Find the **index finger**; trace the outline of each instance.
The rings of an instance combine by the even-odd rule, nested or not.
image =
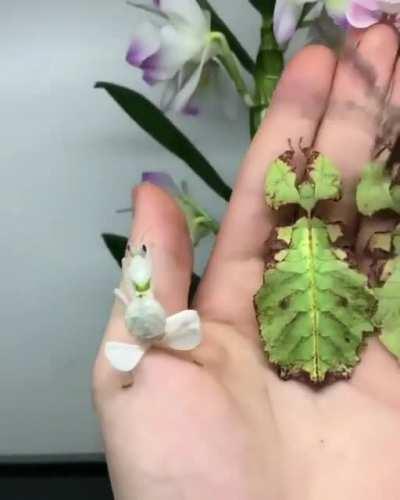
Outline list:
[[[240,325],[248,331],[248,323],[255,324],[253,297],[261,282],[264,265],[263,255],[265,242],[274,224],[273,212],[266,207],[264,196],[264,180],[267,166],[288,148],[288,138],[297,143],[301,137],[306,145],[312,143],[325,110],[335,69],[336,59],[333,53],[324,46],[310,46],[305,49],[290,62],[283,75],[276,91],[268,114],[254,140],[242,166],[227,213],[222,224],[215,248],[198,293],[197,303],[203,314],[211,320],[229,322]]]

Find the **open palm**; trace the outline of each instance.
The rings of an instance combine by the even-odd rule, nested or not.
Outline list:
[[[326,204],[322,209],[324,218],[345,223],[358,251],[360,265],[366,268],[361,253],[368,236],[388,221],[367,222],[357,217],[354,201],[354,189],[363,165],[371,156],[376,137],[380,110],[351,62],[337,61],[329,49],[313,46],[304,50],[289,65],[281,81],[270,110],[246,158],[195,304],[202,318],[204,342],[186,358],[154,349],[149,352],[135,372],[133,386],[121,389],[121,376],[110,367],[104,355],[104,343],[100,350],[94,372],[95,399],[100,417],[114,492],[117,500],[259,500],[338,500],[399,500],[400,493],[400,370],[395,360],[372,338],[350,381],[342,381],[316,389],[296,381],[281,381],[266,361],[259,339],[252,298],[262,282],[264,245],[277,220],[264,204],[263,187],[266,166],[287,148],[288,137],[295,143],[300,138],[328,156],[341,168],[344,181],[344,196],[340,202]],[[183,217],[174,201],[160,189],[145,183],[135,190],[135,225],[132,240],[146,243],[152,250],[156,296],[170,313],[185,309],[192,266],[191,245]],[[398,44],[397,36],[389,27],[380,25],[364,33],[352,34],[360,39],[358,51],[374,68],[380,90],[395,105],[400,104],[400,67],[396,68]],[[115,304],[106,335],[107,340],[127,340],[121,305]],[[298,169],[304,168],[299,157]]]

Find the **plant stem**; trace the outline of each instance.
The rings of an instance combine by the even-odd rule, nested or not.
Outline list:
[[[275,38],[273,30],[273,17],[270,15],[264,17],[261,29],[261,41],[256,63],[256,68],[254,76],[256,90],[255,95],[255,104],[252,109],[250,115],[250,128],[251,136],[253,136],[259,127],[271,101],[273,93],[276,87],[282,73],[284,65],[283,54]]]
[[[222,64],[235,85],[237,91],[244,101],[246,106],[250,107],[254,105],[254,100],[244,80],[236,57],[230,48],[230,47],[224,34],[219,32],[212,32],[210,35],[210,40],[218,45],[220,50],[218,57],[219,60]]]

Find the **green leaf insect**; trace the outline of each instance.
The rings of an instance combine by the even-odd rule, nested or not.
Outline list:
[[[261,334],[270,362],[278,367],[280,375],[284,378],[305,376],[314,383],[322,383],[329,375],[335,378],[348,377],[359,360],[360,350],[364,343],[365,335],[374,331],[372,317],[375,311],[376,299],[367,285],[367,278],[349,265],[346,252],[339,246],[344,237],[340,224],[327,224],[311,214],[319,200],[337,200],[340,196],[340,173],[331,161],[319,153],[307,151],[308,165],[304,182],[298,183],[291,163],[294,153],[291,149],[273,163],[267,173],[265,186],[267,204],[274,208],[293,203],[300,205],[307,214],[291,226],[278,228],[271,248],[278,249],[274,255],[270,255],[267,263],[262,286],[255,297],[255,305]]]
[[[400,361],[400,224],[393,233],[376,233],[371,239],[369,245],[369,249],[375,257],[374,267],[378,269],[377,283],[382,286],[375,288],[375,294],[378,300],[378,308],[373,320],[380,331],[379,339],[386,348]]]
[[[382,210],[391,210],[400,214],[400,187],[397,181],[397,169],[388,170],[384,164],[369,162],[363,170],[362,177],[357,188],[356,199],[359,212],[365,215],[370,216]]]
[[[373,331],[371,317],[374,310],[375,299],[367,287],[367,280],[365,276],[349,267],[344,250],[334,249],[332,238],[338,232],[336,226],[328,226],[318,218],[309,219],[303,216],[293,226],[278,229],[277,239],[287,247],[275,255],[273,266],[268,267],[264,275],[264,283],[255,300],[262,336],[271,362],[278,365],[282,377],[297,376],[305,372],[313,382],[323,382],[328,372],[340,378],[349,376],[353,367],[359,362],[359,350],[363,343],[364,333]]]
[[[266,200],[268,205],[275,209],[288,204],[298,204],[310,215],[317,202],[323,200],[336,200],[340,198],[341,194],[341,181],[340,172],[334,164],[325,156],[316,152],[311,152],[306,148],[301,148],[308,161],[304,181],[300,184],[297,183],[296,175],[293,164],[294,152],[293,148],[287,151],[276,160],[269,170],[266,176],[265,186]]]
[[[369,241],[368,249],[373,259],[372,266],[371,278],[375,285],[374,292],[377,299],[377,311],[373,319],[376,326],[380,331],[379,339],[386,349],[400,361],[400,224],[392,232],[382,233],[375,233]],[[375,162],[369,162],[364,169],[357,190],[357,205],[360,212],[365,215],[370,216],[383,210],[390,210],[400,215],[400,179],[398,162],[388,167],[389,162],[382,164]]]

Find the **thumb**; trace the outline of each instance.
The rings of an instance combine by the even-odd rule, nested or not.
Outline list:
[[[144,183],[134,190],[133,197],[135,212],[135,222],[132,229],[130,241],[133,246],[139,246],[145,244],[151,252],[153,267],[153,277],[155,296],[169,314],[185,309],[188,302],[188,294],[192,272],[193,258],[192,246],[189,233],[184,215],[173,198],[163,190],[149,183]]]
[[[154,295],[169,315],[187,308],[188,300],[188,293],[191,279],[193,259],[192,245],[185,218],[175,200],[165,191],[149,183],[143,183],[133,191],[134,219],[130,237],[130,244],[134,247],[145,245],[151,251],[152,267],[152,281],[154,288]],[[102,399],[101,394],[108,393],[110,388],[115,387],[116,375],[104,354],[104,346],[106,342],[130,342],[132,338],[125,325],[124,316],[124,309],[117,299],[114,305],[108,325],[97,358],[94,369],[93,380],[95,399]]]

